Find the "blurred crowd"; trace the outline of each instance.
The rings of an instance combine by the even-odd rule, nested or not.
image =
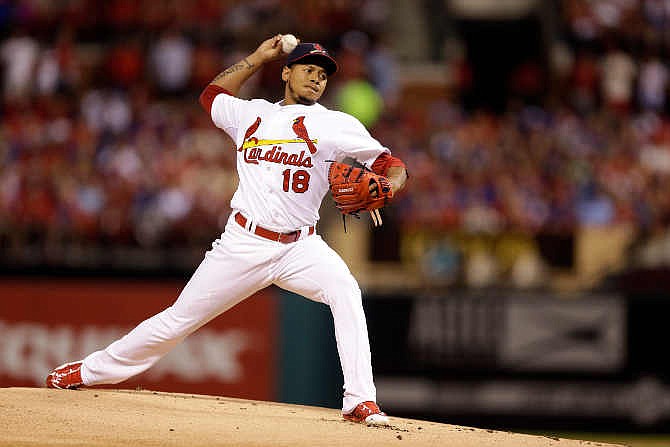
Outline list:
[[[222,229],[236,183],[234,151],[228,138],[214,126],[198,104],[198,94],[211,79],[274,33],[301,30],[300,38],[331,44],[348,29],[375,29],[384,19],[385,1],[343,2],[176,0],[167,2],[114,0],[105,2],[85,1],[48,2],[34,1],[0,2],[0,29],[5,30],[0,45],[2,68],[2,121],[0,125],[0,238],[4,246],[17,247],[27,244],[89,243],[152,246],[183,245],[211,240]],[[246,84],[244,93],[278,99],[282,93],[278,65],[261,72]],[[359,70],[352,63],[344,73]]]
[[[670,223],[670,135],[667,56],[670,45],[670,2],[663,0],[565,0],[560,3],[560,25],[546,60],[525,60],[509,75],[509,105],[503,114],[463,108],[461,98],[472,87],[466,52],[445,52],[443,62],[449,75],[448,86],[423,103],[406,103],[397,74],[398,64],[388,43],[390,1],[303,1],[135,0],[24,1],[0,2],[2,93],[0,135],[0,244],[13,247],[28,243],[76,242],[166,247],[210,241],[222,227],[236,182],[232,144],[210,121],[196,101],[201,89],[221,70],[241,58],[264,38],[278,32],[297,32],[303,40],[319,41],[335,51],[343,71],[334,78],[325,102],[337,108],[345,90],[364,80],[383,106],[365,121],[373,135],[407,163],[411,177],[409,189],[398,198],[393,213],[402,231],[449,230],[491,234],[513,231],[531,235],[543,232],[572,232],[578,227],[628,223],[648,234],[665,231]],[[276,66],[262,71],[246,85],[242,95],[279,99],[282,87]]]

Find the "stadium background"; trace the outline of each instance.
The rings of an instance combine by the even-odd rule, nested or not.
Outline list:
[[[319,230],[347,261],[363,286],[381,405],[391,413],[475,426],[524,430],[576,430],[657,433],[670,431],[670,369],[665,354],[670,268],[670,137],[668,95],[669,6],[665,0],[564,0],[284,1],[41,1],[0,2],[0,47],[2,94],[0,133],[0,386],[39,386],[50,367],[103,346],[144,318],[170,304],[223,225],[236,181],[232,145],[199,108],[196,97],[210,79],[273,33],[294,33],[306,41],[319,41],[334,51],[343,69],[330,82],[325,104],[354,114],[410,168],[410,186],[384,214],[385,226],[373,232],[365,220],[352,223],[348,234],[327,200]],[[150,372],[125,385],[150,389],[224,395],[338,407],[341,378],[327,309],[271,287],[203,329]],[[265,69],[246,84],[241,96],[280,97],[279,64]]]

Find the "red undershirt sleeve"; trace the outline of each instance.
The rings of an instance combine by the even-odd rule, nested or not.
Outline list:
[[[384,152],[377,157],[371,166],[371,170],[377,174],[386,176],[389,168],[392,167],[402,167],[406,169],[406,165],[398,158],[393,156],[388,153]]]
[[[201,94],[199,98],[199,102],[205,110],[207,112],[211,115],[211,110],[213,102],[216,96],[223,93],[231,96],[235,96],[231,92],[217,85],[208,84]]]

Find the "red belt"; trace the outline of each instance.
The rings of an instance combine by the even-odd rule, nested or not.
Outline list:
[[[297,230],[289,233],[280,233],[258,226],[257,225],[253,233],[264,238],[286,244],[297,241],[301,235],[301,230]],[[240,213],[236,213],[235,220],[239,225],[246,229],[247,219]],[[314,232],[314,226],[309,226],[308,235],[312,235]]]

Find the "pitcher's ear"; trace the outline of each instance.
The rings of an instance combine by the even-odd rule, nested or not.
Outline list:
[[[287,66],[283,66],[281,75],[282,81],[286,82],[288,80],[290,72],[290,68]]]

